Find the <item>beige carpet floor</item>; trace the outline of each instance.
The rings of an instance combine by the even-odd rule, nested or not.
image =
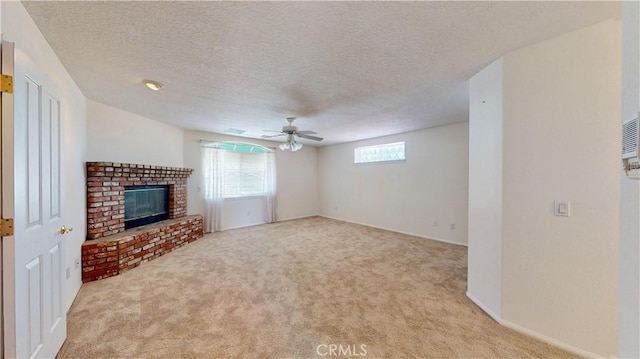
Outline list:
[[[68,337],[58,358],[313,358],[348,357],[431,358],[556,358],[573,357],[568,353],[501,326],[488,317],[466,297],[466,248],[323,218],[315,217],[227,231],[211,235],[119,276],[83,285],[68,315]]]

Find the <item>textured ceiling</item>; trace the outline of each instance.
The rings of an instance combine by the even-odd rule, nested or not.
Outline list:
[[[380,136],[464,121],[468,118],[467,80],[490,62],[510,51],[608,18],[620,16],[620,4],[616,2],[180,2],[176,1],[146,2],[28,2],[25,6],[74,79],[88,98],[187,129],[221,132],[228,128],[244,129],[248,137],[261,137],[263,129],[279,129],[286,124],[285,117],[297,116],[299,129],[313,130],[325,138],[324,145]],[[140,83],[144,79],[156,80],[166,85],[160,92],[151,92]]]

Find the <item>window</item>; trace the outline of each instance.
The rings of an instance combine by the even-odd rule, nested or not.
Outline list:
[[[267,156],[272,154],[270,150],[261,146],[244,143],[213,143],[204,147],[219,149],[216,156],[213,152],[206,152],[204,167],[204,179],[205,187],[212,190],[204,194],[212,197],[215,190],[221,198],[231,198],[261,196],[265,195],[265,188],[271,188],[265,185],[265,181],[274,176],[275,166],[270,166]],[[213,184],[216,180],[220,185],[216,191]],[[268,177],[267,171],[271,171]]]
[[[265,162],[264,154],[245,152],[224,151],[224,187],[223,192],[225,198],[238,197],[261,196],[264,194]]]
[[[225,198],[260,197],[264,198],[264,213],[266,222],[271,223],[277,220],[277,192],[276,156],[273,151],[261,146],[236,143],[210,143],[202,148],[204,199],[205,208],[204,225],[204,231],[209,232],[221,231]]]
[[[224,149],[228,151],[242,152],[253,153],[264,153],[268,151],[265,148],[249,144],[239,143],[217,143],[213,147]]]
[[[372,146],[360,147],[355,148],[354,153],[354,163],[358,164],[365,163],[385,162],[394,161],[405,161],[405,142],[398,142],[396,143],[392,143]]]

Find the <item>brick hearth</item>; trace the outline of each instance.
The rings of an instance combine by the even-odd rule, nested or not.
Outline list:
[[[177,219],[171,219],[144,226],[133,228],[120,233],[95,240],[86,241],[82,247],[82,282],[88,282],[114,276],[138,266],[143,263],[157,258],[175,249],[197,240],[203,236],[202,215],[192,215]]]
[[[152,260],[177,248],[201,238],[203,234],[203,220],[201,215],[187,216],[187,193],[186,182],[193,169],[109,162],[87,162],[87,240],[82,246],[82,281],[88,282],[117,275],[124,271],[137,267],[142,263]],[[125,231],[125,215],[124,194],[125,186],[145,186],[164,185],[169,187],[169,219],[149,225],[133,228]]]

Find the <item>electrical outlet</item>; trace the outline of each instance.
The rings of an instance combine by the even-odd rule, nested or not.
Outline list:
[[[437,220],[432,222],[434,223],[432,225],[435,227],[439,226],[438,225],[438,221]]]
[[[80,265],[80,261],[81,260],[77,259],[76,258],[75,263],[74,269],[78,269]]]
[[[66,269],[66,279],[69,279],[70,277],[70,269],[68,266]]]
[[[251,211],[247,211],[247,216],[251,216]]]
[[[452,223],[450,226],[450,227],[453,231],[456,227],[455,223]]]

